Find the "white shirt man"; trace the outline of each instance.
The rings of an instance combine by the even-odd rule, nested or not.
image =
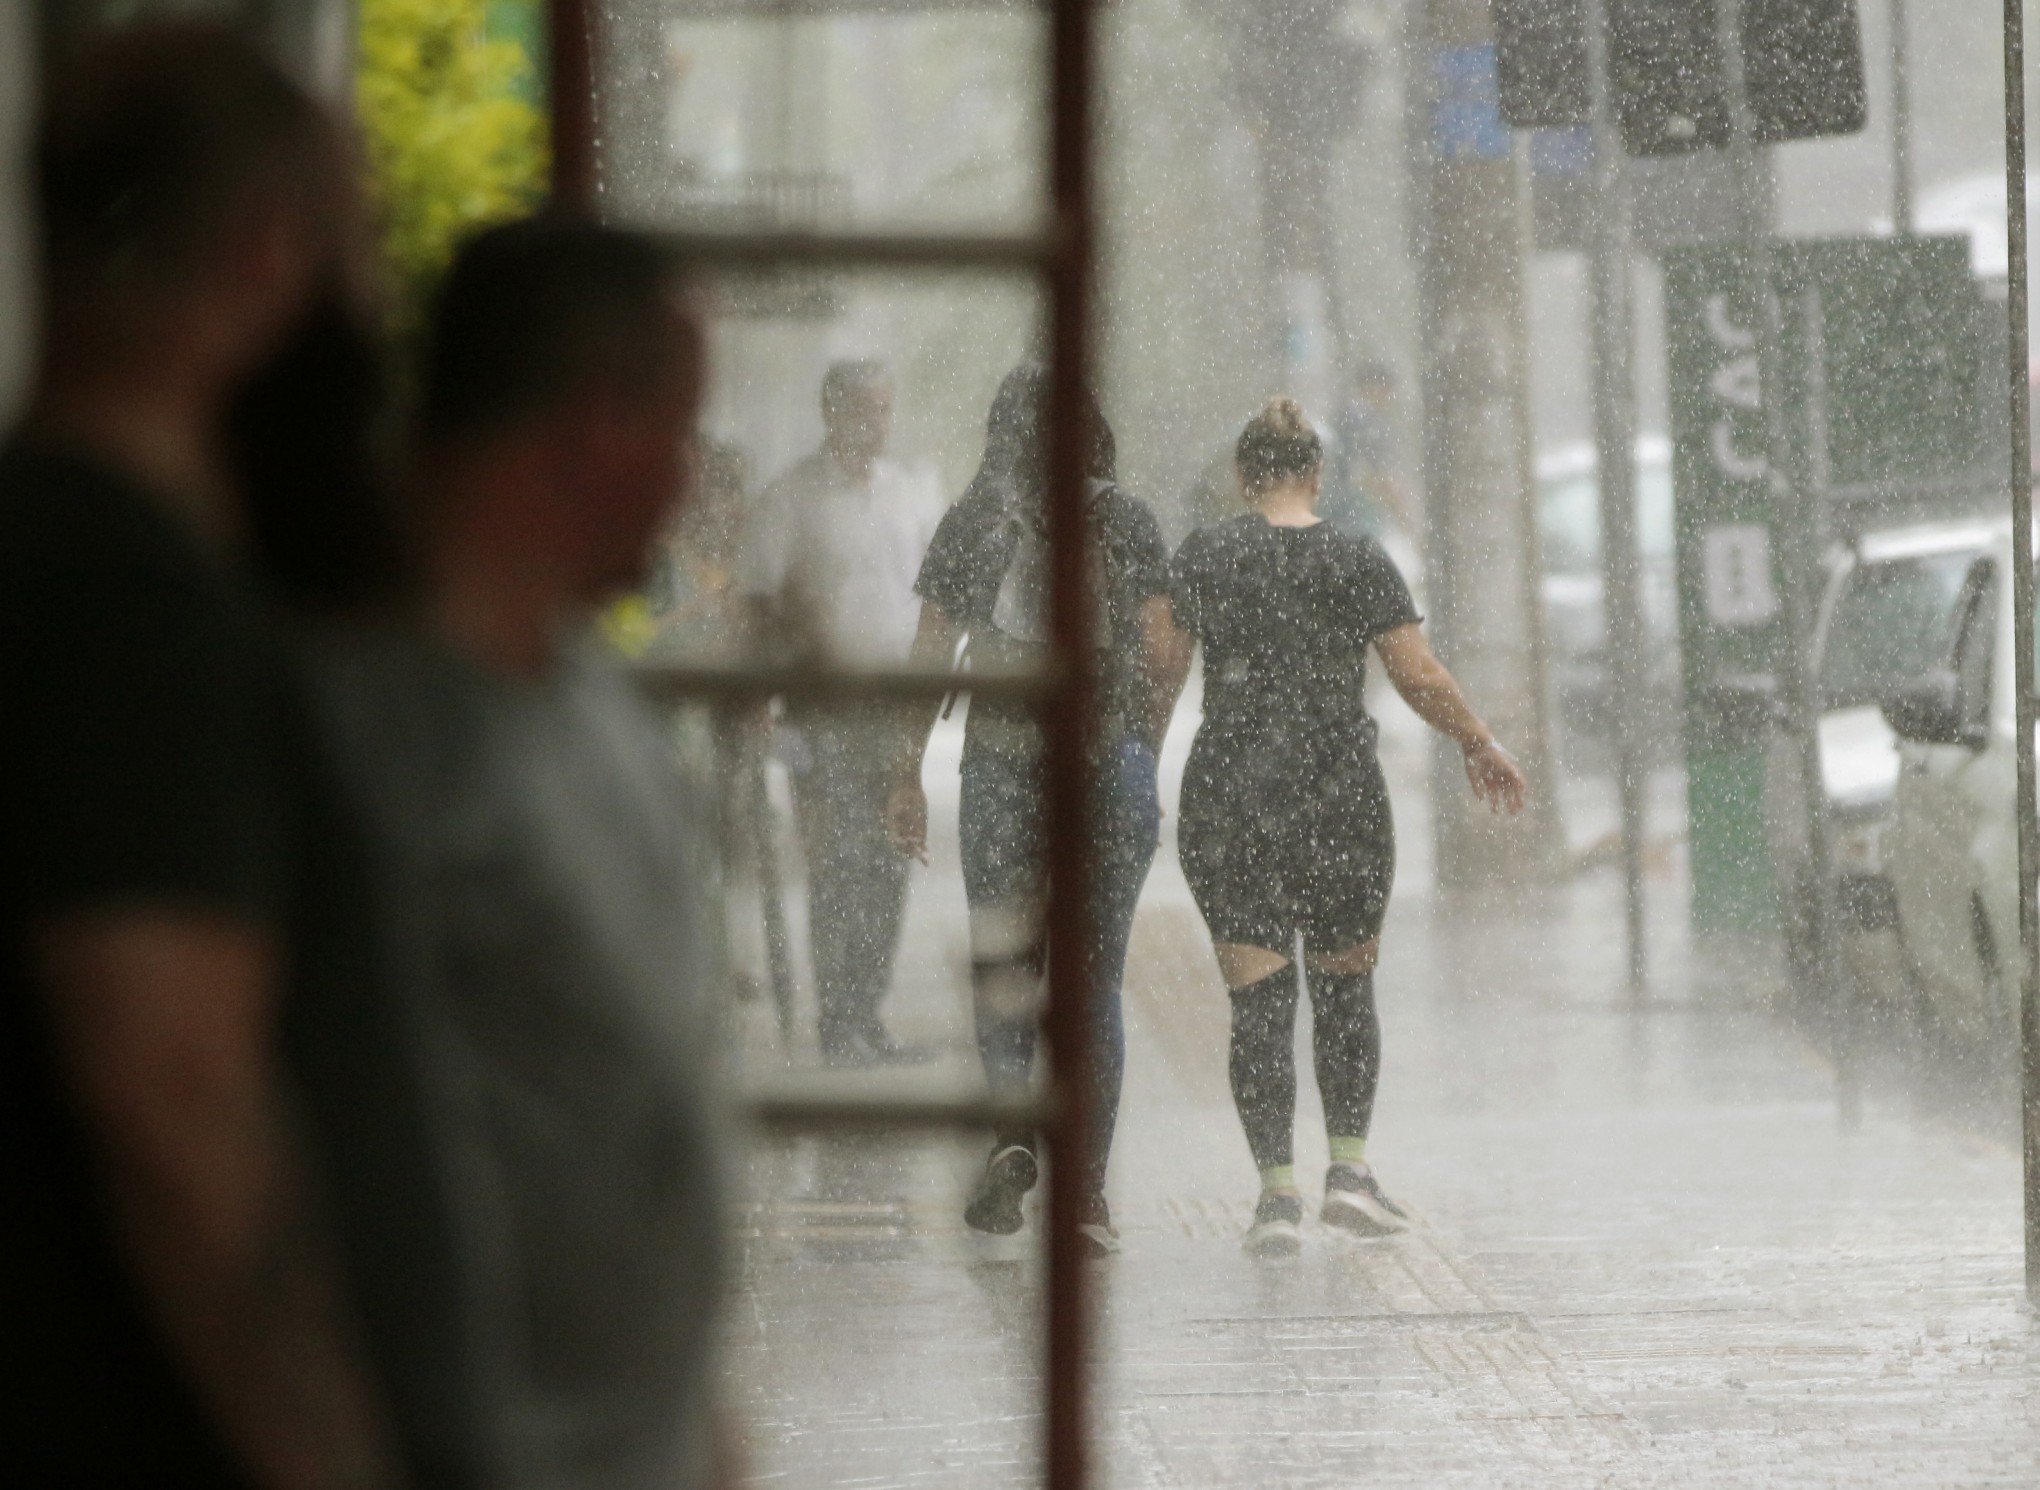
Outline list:
[[[743,560],[745,594],[770,609],[787,645],[842,667],[881,668],[902,665],[910,651],[919,611],[913,586],[923,554],[940,514],[933,480],[880,455],[856,470],[825,444],[784,472],[761,496]]]
[[[828,370],[820,393],[825,437],[820,448],[787,471],[763,494],[748,543],[741,582],[765,645],[844,669],[880,669],[903,665],[911,652],[920,609],[913,582],[940,515],[934,486],[884,457],[892,420],[892,380],[881,363],[839,362]],[[809,918],[822,1054],[836,1065],[916,1059],[920,1053],[893,1040],[878,1015],[887,988],[906,894],[907,864],[886,839],[884,817],[897,719],[884,706],[803,708],[787,713],[806,745],[794,782],[808,869]]]

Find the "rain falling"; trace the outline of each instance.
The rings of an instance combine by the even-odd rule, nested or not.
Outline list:
[[[499,1483],[600,1489],[680,1482],[765,1487],[1957,1487],[2040,1484],[2040,824],[2035,824],[2032,450],[2023,182],[2020,0],[899,0],[360,0],[352,71],[396,341],[441,358],[463,302],[440,279],[468,229],[554,203],[567,248],[638,275],[650,398],[700,413],[691,439],[589,445],[671,495],[648,568],[589,601],[602,666],[652,722],[650,786],[592,735],[552,772],[503,773],[551,855],[461,891],[509,989],[472,1026],[532,1063],[505,1099],[556,1209],[494,1323],[530,1306]],[[684,1454],[581,1453],[569,1402],[614,1437],[712,1328],[721,1338]],[[420,489],[520,421],[497,412],[411,453]],[[507,687],[478,753],[566,726]],[[431,720],[485,687],[451,665],[416,681]],[[487,378],[486,297],[469,303],[469,376]],[[705,903],[611,958],[605,935]],[[435,170],[460,211],[401,211]],[[516,1022],[527,974],[558,1022]],[[617,996],[681,981],[691,1005]]]
[[[1061,425],[1080,450],[1049,459],[1043,370],[1067,350],[1025,261],[944,268],[934,240],[1012,241],[1052,223],[1051,29],[1026,6],[700,4],[607,11],[601,194],[608,211],[726,245],[702,273],[716,360],[707,427],[728,513],[678,530],[645,655],[686,677],[779,667],[787,689],[722,714],[733,1037],[744,1086],[784,1109],[745,1149],[727,1388],[749,1480],[784,1485],[1026,1484],[1043,1474],[1058,1281],[1043,1265],[1051,1170],[1079,1228],[1089,1468],[1099,1484],[1801,1485],[2030,1483],[2034,1342],[2022,1292],[2018,1115],[2019,911],[1999,16],[1988,8],[1747,4],[1732,54],[1711,4],[1122,0],[1097,12],[1095,389]],[[1023,1115],[1069,1092],[1036,1051],[1061,832],[1081,835],[1078,1069],[1087,1135],[1043,1148]],[[1078,500],[1089,651],[1056,652],[1048,488],[1074,474]],[[1075,654],[1092,688],[1069,813],[1043,772],[1071,718],[1021,681]],[[929,260],[765,266],[773,235],[925,234]],[[798,696],[802,676],[948,670],[960,693],[881,705]],[[858,1104],[987,1102],[974,1132],[917,1131]],[[805,1129],[788,1116],[801,1094],[836,1106]]]

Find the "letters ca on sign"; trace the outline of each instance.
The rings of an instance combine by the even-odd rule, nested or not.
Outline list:
[[[1709,429],[1708,448],[1720,475],[1726,480],[1741,483],[1760,481],[1768,474],[1768,461],[1761,448],[1747,449],[1746,415],[1761,411],[1762,393],[1754,333],[1734,321],[1726,293],[1709,294],[1703,302],[1703,321],[1718,358],[1707,386],[1717,408]]]

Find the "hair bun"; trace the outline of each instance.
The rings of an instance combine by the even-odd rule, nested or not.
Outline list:
[[[1283,482],[1309,476],[1323,464],[1322,440],[1295,398],[1280,396],[1270,399],[1245,427],[1235,446],[1235,460],[1247,492],[1251,497]]]
[[[1291,397],[1279,396],[1269,400],[1262,410],[1260,418],[1269,431],[1279,437],[1296,438],[1315,433],[1300,404]]]

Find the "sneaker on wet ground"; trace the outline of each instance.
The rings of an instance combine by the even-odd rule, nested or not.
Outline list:
[[[1325,1196],[1319,1217],[1323,1223],[1364,1238],[1388,1236],[1406,1230],[1409,1223],[1407,1212],[1386,1197],[1369,1166],[1335,1162],[1327,1172]]]
[[[1109,1209],[1103,1193],[1088,1197],[1079,1215],[1077,1228],[1087,1256],[1096,1259],[1114,1255],[1120,1250],[1118,1233],[1111,1223]]]
[[[1262,1258],[1292,1257],[1301,1250],[1300,1224],[1303,1216],[1303,1205],[1300,1195],[1293,1191],[1267,1191],[1262,1194],[1252,1223],[1243,1240],[1243,1248],[1251,1255]]]
[[[1023,1223],[1021,1204],[1023,1198],[1036,1184],[1039,1172],[1036,1156],[1024,1145],[1014,1144],[996,1149],[989,1160],[984,1173],[966,1205],[964,1216],[967,1225],[975,1230],[997,1235],[1010,1235],[1019,1231]]]

